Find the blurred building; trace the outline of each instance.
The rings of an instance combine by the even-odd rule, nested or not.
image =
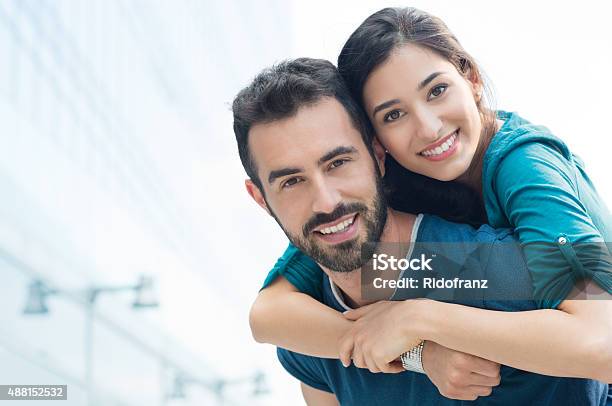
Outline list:
[[[229,231],[220,226],[218,207],[233,207],[231,202],[221,200],[212,206],[213,185],[223,173],[228,155],[235,158],[228,171],[241,172],[232,145],[230,100],[259,68],[289,54],[288,11],[284,3],[135,0],[88,1],[12,0],[0,2],[0,273],[0,384],[68,384],[68,405],[151,405],[256,404],[264,388],[262,374],[246,359],[251,350],[239,344],[249,335],[245,316],[249,301],[232,276],[218,246],[228,245]],[[158,308],[134,308],[136,291],[102,292],[90,301],[91,288],[133,286],[143,274],[155,281],[151,293],[161,302]],[[251,285],[241,289],[257,294]]]

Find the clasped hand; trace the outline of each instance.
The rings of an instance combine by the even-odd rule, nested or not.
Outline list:
[[[352,361],[358,368],[366,368],[372,372],[398,373],[404,370],[399,359],[400,355],[418,345],[423,339],[411,333],[408,324],[410,301],[381,301],[345,313],[345,317],[354,321],[352,328],[340,339],[340,358],[344,366],[349,366]]]
[[[422,339],[416,332],[411,330],[415,301],[410,300],[402,302],[383,301],[346,312],[344,317],[354,321],[352,328],[340,339],[340,358],[344,366],[348,367],[353,362],[356,367],[367,369],[374,373],[397,373],[405,371],[398,359],[402,354],[420,343]],[[443,396],[453,399],[466,400],[474,400],[481,396],[489,396],[494,386],[500,385],[500,364],[472,355],[444,347],[434,342],[426,341],[422,355],[423,368],[429,378]]]

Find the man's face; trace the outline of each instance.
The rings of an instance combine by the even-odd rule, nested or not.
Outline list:
[[[383,193],[380,173],[384,171],[384,151],[377,146],[375,150],[378,158],[375,162],[343,106],[334,98],[323,98],[317,104],[301,108],[296,115],[290,118],[253,126],[249,135],[250,150],[257,168],[264,194],[251,182],[247,180],[247,188],[252,197],[274,217],[293,244],[320,264],[336,272],[348,272],[360,267],[362,263],[361,245],[366,242],[379,240],[386,221],[387,208]]]

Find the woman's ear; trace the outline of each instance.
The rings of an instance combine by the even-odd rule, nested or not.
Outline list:
[[[378,139],[375,137],[372,142],[373,149],[375,158],[381,174],[381,176],[385,176],[385,165],[386,151]]]
[[[482,98],[484,88],[482,82],[473,83],[472,81],[472,86],[474,97],[476,101],[476,102],[480,102]]]
[[[471,86],[474,97],[476,102],[480,102],[482,98],[484,87],[482,79],[479,73],[475,70],[471,69],[468,73],[467,79]]]
[[[268,208],[264,197],[262,192],[257,185],[255,185],[253,181],[249,179],[245,179],[245,186],[248,193],[255,202],[261,207],[269,214],[271,214]]]

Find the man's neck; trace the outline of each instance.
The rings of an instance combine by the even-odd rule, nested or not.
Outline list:
[[[380,240],[383,243],[395,243],[388,245],[396,247],[401,247],[405,248],[400,255],[405,256],[412,237],[412,230],[416,219],[415,215],[396,211],[392,209],[388,209],[386,222]],[[372,302],[361,299],[361,269],[359,268],[349,272],[335,272],[327,268],[321,267],[335,285],[340,288],[343,294],[347,305],[354,308],[362,306]],[[398,253],[390,253],[397,257]],[[398,245],[397,243],[403,243]]]

